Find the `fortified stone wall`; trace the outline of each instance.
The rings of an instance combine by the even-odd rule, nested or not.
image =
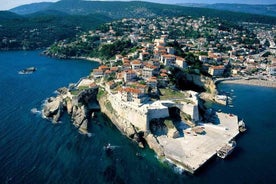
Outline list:
[[[199,121],[199,115],[198,106],[199,105],[190,103],[182,102],[180,103],[182,104],[177,104],[177,107],[183,112],[190,115],[192,119],[192,121]]]
[[[149,106],[148,111],[148,119],[149,121],[156,118],[156,119],[169,117],[169,110],[167,106],[166,106],[162,104],[164,103],[156,101],[158,102],[155,102]]]
[[[114,96],[110,95],[109,96],[108,98],[113,108],[114,109],[115,109],[119,117],[122,118],[125,123],[131,124],[138,128],[138,129],[142,131],[146,131],[147,129],[147,124],[148,120],[147,116],[147,112],[142,109],[140,109],[129,103],[125,103],[120,100]]]

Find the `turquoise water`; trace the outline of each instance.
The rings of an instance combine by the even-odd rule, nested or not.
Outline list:
[[[66,115],[62,118],[62,124],[53,125],[48,121],[41,118],[39,114],[33,114],[30,109],[35,108],[40,109],[44,99],[53,95],[56,89],[78,81],[80,77],[88,75],[90,71],[99,64],[85,61],[58,60],[38,55],[38,51],[32,52],[0,52],[0,138],[0,183],[107,183],[212,183],[276,183],[275,175],[276,155],[276,145],[274,141],[276,137],[275,115],[276,111],[276,90],[271,88],[262,88],[258,87],[224,84],[220,85],[220,89],[230,93],[233,98],[234,108],[214,106],[214,108],[237,114],[244,119],[249,128],[247,133],[238,138],[238,147],[228,159],[224,160],[215,158],[210,161],[195,175],[185,173],[181,175],[176,173],[171,167],[158,161],[152,151],[148,149],[141,150],[137,145],[123,135],[112,125],[108,119],[99,112],[97,115],[99,119],[99,123],[91,122],[90,132],[94,135],[90,137],[79,134]],[[37,67],[37,71],[30,75],[19,75],[17,71],[31,66]],[[102,147],[107,143],[118,146],[112,155],[106,155]],[[143,158],[135,157],[136,152],[142,153]]]

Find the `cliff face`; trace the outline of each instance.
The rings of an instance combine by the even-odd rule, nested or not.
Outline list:
[[[129,137],[132,137],[137,131],[134,127],[130,122],[124,120],[117,112],[111,105],[109,101],[108,101],[106,97],[103,97],[99,99],[98,98],[101,109],[101,110],[102,113],[106,114],[106,115],[121,132]]]
[[[60,88],[63,90],[58,90],[59,95],[58,93],[57,97],[51,97],[48,99],[46,101],[43,108],[42,113],[43,116],[48,119],[57,124],[65,109],[70,116],[71,114],[71,119],[73,123],[78,129],[80,132],[85,134],[89,132],[87,131],[88,127],[88,123],[90,118],[91,110],[100,108],[99,107],[97,102],[97,98],[98,88],[96,85],[95,87],[83,90],[77,95],[72,95],[67,88]]]
[[[137,142],[140,147],[144,147],[145,142],[144,135],[145,134],[144,129],[139,129],[139,127],[134,126],[133,122],[128,119],[128,118],[129,117],[124,114],[129,113],[127,114],[134,117],[137,115],[130,112],[125,109],[120,109],[120,107],[113,107],[109,100],[108,95],[106,95],[104,96],[99,98],[98,100],[101,108],[101,112],[105,114],[120,131],[125,135],[131,139]],[[121,111],[122,112],[125,111],[122,115]]]
[[[186,74],[186,80],[187,80],[200,87],[205,89],[208,92],[212,94],[216,94],[217,93],[216,88],[216,86],[212,79],[208,77],[201,75],[190,74]]]

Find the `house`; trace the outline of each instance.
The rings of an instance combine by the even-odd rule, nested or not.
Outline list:
[[[213,60],[216,61],[222,61],[222,55],[219,53],[214,53],[209,51],[208,53],[208,57]]]
[[[99,69],[93,69],[93,74],[94,78],[98,78],[102,77],[104,73],[103,70]]]
[[[187,63],[184,58],[180,57],[176,57],[176,65],[182,68],[187,68],[188,64],[187,66]]]
[[[142,52],[140,53],[139,54],[139,59],[143,61],[146,60],[147,60],[151,57],[150,56],[149,52]]]
[[[118,61],[122,61],[123,56],[121,55],[116,55],[115,58],[116,63]]]
[[[142,103],[145,99],[145,93],[143,93],[138,89],[133,88],[129,87],[125,87],[120,89],[119,89],[118,93],[120,96],[122,101],[127,102],[134,102],[138,104]]]
[[[137,70],[141,69],[142,63],[140,60],[133,60],[131,63],[132,70]]]
[[[130,63],[124,63],[122,67],[123,70],[131,70],[131,66]]]
[[[119,71],[118,67],[111,67],[110,70],[112,73],[115,73]]]
[[[110,81],[106,83],[106,88],[109,92],[112,88],[113,90],[116,86],[116,83],[114,81]]]
[[[126,57],[122,58],[122,60],[123,64],[128,63],[130,63],[130,60]]]
[[[147,86],[153,90],[151,91],[156,91],[157,89],[157,78],[155,77],[150,77],[152,78],[148,78],[147,81]]]
[[[168,54],[173,54],[171,55],[175,54],[175,49],[172,47],[166,47],[166,50]]]
[[[110,67],[103,65],[99,66],[98,69],[102,70],[104,72],[110,69],[108,68]]]
[[[123,72],[123,77],[125,82],[129,82],[134,80],[137,76],[136,72],[133,70],[127,70]]]
[[[142,77],[145,79],[150,78],[155,74],[157,74],[157,71],[158,67],[153,65],[147,64],[149,65],[144,66],[142,72]]]
[[[267,68],[268,75],[276,75],[276,64],[272,63],[274,64],[269,65]]]
[[[201,61],[203,63],[208,62],[208,57],[204,55],[200,55],[199,57],[199,61]]]
[[[223,65],[219,65],[221,66],[213,66],[209,67],[208,72],[210,75],[215,76],[222,76],[224,72],[225,68]]]
[[[176,58],[176,56],[175,55],[167,54],[165,55],[161,55],[161,63],[162,63],[166,66],[170,66],[174,64],[175,64]]]
[[[104,76],[107,77],[111,75],[113,73],[109,70],[107,70],[104,72]]]

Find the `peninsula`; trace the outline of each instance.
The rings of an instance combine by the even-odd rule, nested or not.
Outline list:
[[[213,100],[225,104],[228,97],[218,94],[215,83],[221,78],[232,77],[262,76],[263,80],[274,81],[275,63],[274,48],[266,46],[268,41],[272,47],[274,42],[269,31],[258,34],[260,39],[270,36],[267,42],[262,43],[255,39],[256,34],[253,29],[257,29],[256,25],[246,24],[242,26],[229,25],[223,21],[203,17],[196,19],[185,17],[163,18],[159,17],[155,19],[125,19],[106,24],[99,29],[82,34],[74,41],[69,43],[65,41],[58,42],[43,53],[60,58],[97,58],[101,59],[101,65],[91,71],[90,75],[81,79],[77,83],[58,90],[59,94],[46,100],[43,110],[43,115],[57,123],[65,109],[71,116],[73,124],[77,127],[80,132],[89,135],[88,128],[90,120],[94,118],[93,112],[100,109],[113,123],[121,132],[138,143],[140,147],[148,146],[155,151],[158,156],[166,159],[192,173],[196,171],[207,161],[239,134],[240,126],[239,121],[236,115],[213,111],[204,106],[204,100]],[[238,36],[243,34],[243,40]]]

